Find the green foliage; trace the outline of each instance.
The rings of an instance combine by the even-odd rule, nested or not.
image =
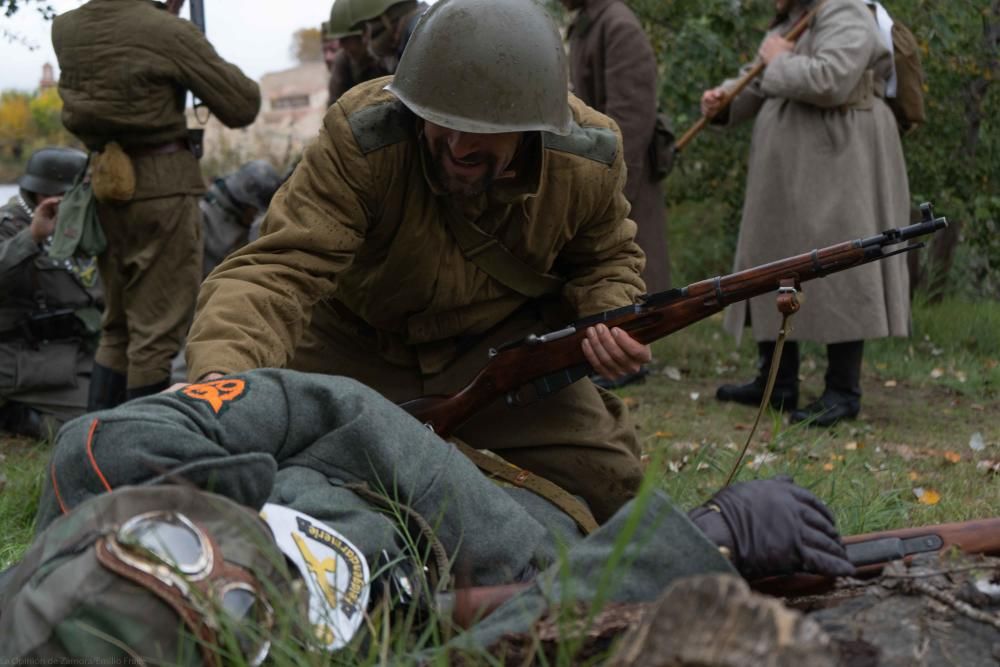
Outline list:
[[[891,14],[911,28],[923,50],[923,63],[927,78],[928,124],[903,138],[914,204],[931,200],[937,211],[963,227],[953,264],[943,261],[937,270],[946,273],[944,289],[971,295],[1000,296],[1000,234],[1000,94],[994,82],[1000,75],[1000,0],[886,0]],[[751,60],[773,14],[773,3],[754,0],[633,0],[628,2],[642,20],[659,58],[661,84],[660,103],[673,119],[678,136],[698,119],[701,92],[737,75],[740,66]],[[715,245],[699,256],[675,257],[675,266],[690,280],[720,272],[719,248],[734,247],[746,176],[746,161],[749,145],[749,126],[721,134],[706,129],[686,148],[666,185],[671,212],[682,211],[671,219],[672,242],[708,237],[703,228],[706,211],[716,220],[711,231]],[[688,252],[674,242],[671,252]],[[708,205],[699,214],[698,202]]]

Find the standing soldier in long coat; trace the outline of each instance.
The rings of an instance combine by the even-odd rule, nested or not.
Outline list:
[[[107,300],[91,386],[90,409],[112,407],[124,399],[155,393],[168,386],[171,361],[180,347],[194,309],[202,268],[201,216],[198,205],[205,186],[186,125],[185,98],[190,89],[225,126],[240,127],[252,123],[260,107],[259,87],[235,66],[223,60],[196,26],[145,0],[94,0],[55,18],[51,32],[61,71],[59,90],[63,103],[62,123],[94,153],[92,161],[103,161],[108,167],[106,182],[114,198],[98,196],[97,214],[109,247],[97,260]],[[99,176],[94,174],[94,191],[99,191]],[[182,1],[171,5],[176,12]]]
[[[625,194],[631,206],[630,216],[637,224],[636,241],[647,256],[643,277],[650,294],[670,288],[670,265],[666,236],[666,209],[663,192],[651,152],[657,113],[657,62],[650,42],[634,12],[621,0],[561,0],[566,9],[580,10],[568,31],[570,50],[570,74],[573,92],[585,103],[613,119],[621,129],[628,172]]]
[[[749,162],[749,173],[735,262],[736,271],[849,238],[870,236],[885,228],[908,223],[910,207],[908,181],[896,120],[884,99],[885,82],[893,72],[892,54],[880,37],[875,20],[862,0],[824,0],[809,28],[795,44],[781,38],[814,3],[806,0],[777,0],[778,17],[757,54],[767,64],[763,74],[735,98],[727,113],[730,125],[755,117]],[[834,275],[808,285],[808,300],[792,322],[791,345],[786,343],[772,403],[792,410],[791,419],[825,427],[860,412],[860,379],[864,339],[910,335],[910,308],[905,258],[898,257]],[[771,295],[749,301],[749,318],[761,358],[759,376],[748,384],[721,386],[717,398],[751,404],[760,402],[781,319]],[[823,395],[804,409],[795,411],[798,395],[798,348],[795,342],[803,340],[827,344],[828,364]],[[730,306],[724,319],[727,330],[739,339],[748,315],[745,302]],[[706,113],[715,111],[729,82],[704,94],[701,105]]]
[[[61,423],[85,412],[91,370],[99,332],[101,293],[94,257],[75,257],[59,261],[48,256],[49,240],[54,228],[59,197],[67,191],[86,164],[86,153],[71,148],[44,148],[31,155],[19,184],[19,193],[0,209],[0,429],[38,439],[56,431]]]
[[[568,95],[565,55],[558,32],[542,5],[528,0],[448,0],[432,6],[418,24],[394,78],[377,79],[353,88],[328,110],[321,133],[271,203],[259,239],[228,258],[205,280],[188,343],[189,378],[197,380],[259,367],[288,367],[355,377],[397,402],[425,395],[456,393],[478,373],[496,345],[632,302],[646,290],[640,276],[644,260],[623,192],[625,169],[620,135],[613,121]],[[637,438],[623,403],[584,378],[541,400],[510,410],[501,398],[455,432],[476,449],[498,450],[512,463],[584,497],[599,520],[608,517],[633,494],[641,477]],[[582,349],[595,371],[613,380],[649,361],[649,349],[622,331],[592,326]]]

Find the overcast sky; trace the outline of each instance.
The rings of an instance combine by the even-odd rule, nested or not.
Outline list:
[[[290,54],[291,36],[299,28],[316,27],[329,16],[331,2],[322,0],[204,0],[208,37],[222,57],[238,65],[251,78],[258,79],[265,73],[288,68],[295,64]],[[48,62],[58,69],[50,38],[51,23],[42,19],[34,7],[31,2],[10,19],[0,14],[0,26],[16,34],[37,48],[31,51],[21,43],[10,43],[0,35],[0,89],[12,88],[34,90],[40,78],[43,63]],[[47,0],[59,13],[83,5],[83,0]],[[181,14],[187,18],[187,6]]]

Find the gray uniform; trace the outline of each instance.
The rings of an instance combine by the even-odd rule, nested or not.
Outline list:
[[[597,576],[622,531],[634,529],[622,563],[629,563],[611,581],[610,600],[651,600],[672,579],[699,572],[733,571],[714,545],[660,492],[642,494],[591,536],[583,538],[570,518],[543,499],[521,488],[501,488],[484,477],[466,457],[375,392],[346,378],[270,369],[249,372],[139,400],[71,422],[60,434],[36,521],[40,532],[60,514],[108,488],[179,478],[257,509],[269,501],[308,513],[343,533],[374,563],[384,551],[392,558],[407,553],[401,527],[354,490],[360,485],[410,507],[428,521],[465,585],[487,585],[526,579],[555,563],[561,547],[568,546],[567,580],[546,572],[540,584],[512,600],[469,638],[487,644],[507,630],[524,630],[548,605],[541,586],[552,595],[571,585],[576,599],[591,600],[597,588]]]
[[[51,260],[30,235],[31,209],[19,194],[0,209],[0,405],[20,403],[59,423],[81,414],[86,408],[89,377],[98,337],[101,294],[94,259]]]

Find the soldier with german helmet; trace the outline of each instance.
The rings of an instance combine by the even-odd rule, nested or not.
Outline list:
[[[204,282],[187,347],[189,378],[195,380],[257,367],[283,367],[355,377],[397,402],[426,395],[456,392],[475,376],[497,344],[631,302],[645,291],[641,275],[644,261],[623,191],[625,172],[620,135],[614,122],[568,94],[566,61],[559,33],[543,6],[532,0],[443,0],[423,14],[394,77],[374,80],[350,90],[328,111],[320,134],[269,208],[260,238],[224,261]],[[586,379],[513,411],[499,400],[455,432],[473,448],[488,450],[584,499],[599,521],[607,517],[635,492],[641,475],[637,437],[624,404]],[[637,370],[651,353],[623,331],[598,325],[590,329],[582,350],[596,371],[613,379]]]
[[[102,297],[94,257],[76,257],[58,261],[47,255],[60,199],[87,165],[87,155],[76,148],[50,147],[33,152],[18,183],[20,192],[0,209],[0,430],[38,438],[54,432],[62,422],[80,414],[86,409],[89,379],[98,337]]]

